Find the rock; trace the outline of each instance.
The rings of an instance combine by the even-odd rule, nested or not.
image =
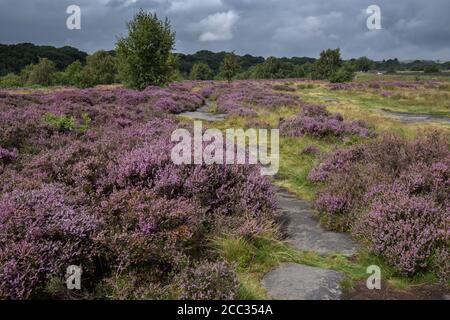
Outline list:
[[[341,284],[344,274],[336,271],[292,263],[288,263],[280,266],[267,274],[262,281],[270,297],[276,300],[339,300],[342,293]]]
[[[322,228],[316,218],[316,214],[308,201],[300,200],[293,195],[283,191],[278,191],[277,197],[282,215],[283,226],[288,236],[286,242],[290,244],[298,250],[305,251],[314,251],[320,254],[335,253],[339,253],[350,256],[356,254],[358,247],[356,243],[351,238],[349,234],[340,233],[327,231]]]

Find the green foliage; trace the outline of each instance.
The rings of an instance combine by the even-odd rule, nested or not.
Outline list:
[[[58,71],[62,71],[73,62],[77,60],[84,62],[87,54],[75,48],[67,46],[61,48],[57,48],[50,46],[39,46],[29,43],[20,43],[22,44],[8,45],[4,45],[0,44],[0,77],[9,73],[18,74],[24,68],[29,65],[35,64],[39,62],[39,58],[46,58],[53,61]]]
[[[314,64],[312,76],[313,79],[320,79],[318,80],[329,79],[342,65],[343,61],[342,61],[339,48],[335,49],[328,49],[321,52],[320,57]]]
[[[305,76],[305,72],[302,66],[291,64],[293,63],[285,62],[281,59],[278,59],[274,57],[269,57],[265,62],[256,66],[251,69],[249,73],[249,77],[253,79],[278,79],[297,78],[301,78]]]
[[[76,123],[74,118],[62,115],[63,116],[58,116],[54,114],[49,112],[50,113],[46,113],[43,117],[43,122],[48,125],[54,128],[58,131],[61,132],[74,131],[75,129]]]
[[[115,58],[110,54],[104,50],[100,50],[91,55],[88,56],[86,65],[83,71],[84,75],[83,74],[84,78],[89,80],[91,86],[102,84],[110,84],[114,83],[116,77],[117,71]]]
[[[175,39],[175,35],[171,30],[171,26],[168,18],[164,21],[159,20],[156,14],[149,13],[141,9],[127,25],[128,31],[128,36],[120,38],[117,43],[117,56],[119,77],[127,87],[138,89],[143,89],[150,85],[163,85],[167,83],[173,75],[172,67],[170,63],[171,55],[174,45]]]
[[[5,76],[0,78],[0,87],[5,88],[21,87],[23,84],[21,77],[12,73],[10,73]]]
[[[189,78],[192,80],[211,80],[214,78],[214,74],[211,68],[205,63],[196,63],[192,68]]]
[[[77,125],[75,118],[71,116],[67,116],[63,115],[59,116],[49,112],[44,115],[42,119],[44,124],[48,125],[52,127],[56,130],[60,132],[78,132],[82,133],[86,132],[89,128],[91,121],[91,119],[87,113],[84,113],[81,115],[82,119],[81,124]]]
[[[357,71],[367,72],[373,68],[374,64],[374,62],[368,58],[366,57],[360,57],[360,58],[356,60],[353,62],[354,66]]]
[[[223,61],[220,70],[221,68],[221,76],[229,82],[235,77],[240,69],[240,67],[237,56],[232,52],[227,54],[226,54]]]
[[[439,73],[440,71],[439,67],[435,64],[430,64],[432,65],[429,65],[424,68],[424,72],[427,73]]]
[[[353,67],[349,64],[346,64],[340,68],[336,71],[329,77],[329,81],[332,83],[337,83],[350,82],[354,79],[354,75],[355,75]]]
[[[54,84],[56,69],[55,64],[51,61],[46,58],[40,58],[39,63],[30,67],[26,82],[27,85],[32,85],[49,86]]]
[[[63,85],[71,85],[79,87],[87,87],[85,79],[83,75],[83,66],[81,62],[77,60],[68,66],[58,77],[57,82]]]

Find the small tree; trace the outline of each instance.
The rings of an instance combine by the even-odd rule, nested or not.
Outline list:
[[[66,85],[73,85],[79,87],[85,87],[84,82],[85,84],[85,81],[83,75],[83,67],[82,63],[78,60],[69,65],[62,73],[60,77],[61,84]]]
[[[232,53],[227,53],[225,56],[220,68],[222,77],[228,81],[230,83],[234,76],[239,72],[240,68],[240,66],[236,55],[235,55],[233,51]]]
[[[212,80],[214,76],[214,74],[211,68],[205,63],[198,63],[194,64],[191,70],[189,78],[192,80]]]
[[[88,56],[86,65],[83,71],[85,76],[89,81],[92,85],[105,84],[109,84],[114,83],[116,76],[117,71],[115,58],[110,54],[104,50],[100,50],[91,55]]]
[[[48,86],[54,84],[54,76],[56,72],[56,68],[54,63],[46,58],[41,58],[37,64],[32,66],[28,71],[28,77],[26,83],[28,85],[37,85]]]
[[[167,18],[163,21],[159,20],[156,14],[149,13],[141,9],[127,25],[128,31],[128,36],[120,38],[117,43],[117,57],[119,76],[122,81],[126,86],[137,89],[143,89],[150,85],[163,85],[167,83],[173,75],[172,66],[170,62],[171,56],[171,52],[174,47],[175,37],[175,33],[171,31],[171,25]]]
[[[325,79],[329,79],[331,75],[337,71],[342,65],[343,61],[342,61],[339,48],[335,49],[328,49],[321,52],[320,57],[315,63],[314,66],[312,76],[314,79],[318,79],[320,80]]]

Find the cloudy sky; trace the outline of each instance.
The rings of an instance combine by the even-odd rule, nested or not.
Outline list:
[[[0,0],[0,43],[29,42],[59,46],[70,45],[89,52],[101,49],[113,49],[117,37],[126,33],[125,23],[140,8],[154,11],[160,16],[168,16],[177,34],[176,51],[190,53],[203,49],[215,51],[234,50],[238,53],[268,56],[307,56],[316,57],[322,49],[340,47],[345,58],[365,56],[375,59],[385,58],[450,60],[450,25],[449,20],[450,0],[260,0],[51,0]],[[66,12],[68,6],[73,4],[81,7],[81,30],[67,30],[66,21],[69,16]],[[369,5],[378,5],[381,9],[381,30],[369,30],[366,23],[368,16],[366,10]]]

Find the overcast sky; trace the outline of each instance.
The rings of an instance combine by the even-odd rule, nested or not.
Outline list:
[[[167,0],[0,0],[0,43],[10,43],[29,42],[59,46],[70,45],[91,53],[99,49],[113,49],[117,36],[126,34],[125,22],[140,8],[155,11],[160,17],[168,16],[177,34],[176,51],[190,53],[203,49],[215,51],[234,50],[238,53],[268,56],[304,56],[317,57],[322,49],[340,47],[345,58],[367,56],[373,59],[385,58],[450,60],[450,0],[444,0]],[[81,8],[81,30],[67,30],[67,7],[74,4]],[[373,4],[381,8],[381,30],[369,30],[365,24],[369,16],[366,12],[367,7]]]

